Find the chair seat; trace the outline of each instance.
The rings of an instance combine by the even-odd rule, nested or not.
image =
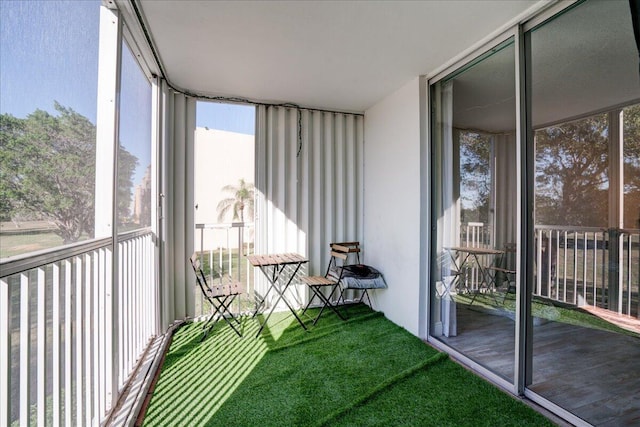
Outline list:
[[[229,296],[238,295],[242,294],[242,287],[243,285],[239,282],[233,282],[229,283],[215,286],[210,286],[210,290],[206,290],[206,294],[211,297],[215,298],[225,296]]]
[[[309,286],[329,286],[334,285],[338,282],[337,281],[323,276],[306,276],[301,278],[302,281]]]
[[[318,321],[325,308],[328,308],[335,313],[343,320],[346,320],[331,301],[332,296],[337,289],[339,284],[338,281],[332,278],[323,276],[306,276],[301,278],[301,281],[305,283],[313,293],[313,297],[310,298],[309,301],[303,311],[303,314],[309,309],[314,298],[317,297],[321,300],[322,305],[320,310],[313,322],[314,326]],[[329,288],[328,296],[323,293],[325,287]]]
[[[209,284],[202,268],[198,254],[194,252],[189,260],[195,274],[198,287],[201,289],[203,296],[207,299],[213,310],[209,318],[203,327],[203,335],[202,340],[204,340],[211,329],[207,327],[213,322],[216,315],[225,321],[234,331],[238,336],[242,337],[242,333],[239,327],[241,323],[231,310],[231,305],[236,297],[244,293],[243,285],[240,282],[234,281],[228,276],[219,278],[220,283],[211,285]]]
[[[336,309],[341,300],[345,303],[345,290],[362,291],[358,302],[362,302],[365,296],[371,302],[368,291],[387,287],[386,283],[380,272],[374,268],[360,263],[360,252],[359,241],[352,242],[330,243],[330,261],[324,276],[309,276],[301,278],[302,282],[306,284],[313,293],[306,306],[303,313],[309,308],[316,296],[323,304],[319,313],[314,321],[314,326],[325,308],[329,308],[345,321],[347,319]],[[332,302],[331,299],[335,291],[339,292],[338,302]],[[357,260],[355,264],[351,264],[347,261],[350,255]]]

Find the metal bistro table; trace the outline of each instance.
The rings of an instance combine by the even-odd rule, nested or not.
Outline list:
[[[278,295],[278,297],[260,327],[256,335],[258,337],[278,303],[281,299],[285,303],[300,325],[307,331],[306,327],[284,295],[302,265],[309,260],[296,253],[285,253],[283,254],[261,255],[248,255],[246,259],[255,267],[259,267],[271,285],[267,290],[262,298],[259,302],[253,315],[254,318],[264,304],[269,293],[273,288]],[[281,279],[281,274],[287,268],[294,270],[287,281],[285,276]]]
[[[493,281],[483,264],[478,257],[485,255],[495,256],[504,254],[504,251],[495,249],[478,247],[455,246],[442,248],[449,252],[455,269],[458,273],[456,279],[461,282],[460,276],[462,270],[469,261],[469,257],[476,261],[474,267],[477,267],[481,275],[481,279],[476,292],[472,299],[471,304],[475,301],[476,296],[480,293],[483,282],[488,292]],[[460,263],[456,262],[457,255],[460,255],[461,260]],[[449,285],[453,288],[455,281]],[[446,292],[450,292],[449,288]]]

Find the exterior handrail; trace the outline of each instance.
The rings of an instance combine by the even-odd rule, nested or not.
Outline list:
[[[199,223],[195,225],[195,229],[214,229],[235,228],[250,227],[255,224],[252,222],[232,222],[230,223]]]
[[[53,263],[79,255],[88,252],[111,245],[112,241],[112,237],[104,237],[106,238],[95,239],[79,242],[67,245],[44,249],[39,251],[25,253],[0,260],[0,277],[4,277],[11,276],[44,265]],[[120,234],[117,241],[121,242],[143,236],[152,232],[151,228],[144,228]]]
[[[143,236],[149,234],[153,231],[151,227],[144,227],[146,228],[142,228],[133,230],[118,234],[118,241],[120,242],[132,239]]]
[[[605,232],[609,230],[607,228],[599,227],[574,226],[548,225],[535,225],[534,228],[538,230],[543,230],[566,231],[575,231],[580,232],[582,231],[587,232]]]
[[[14,275],[44,265],[53,263],[104,247],[111,245],[112,241],[110,236],[105,238],[97,239],[74,243],[64,246],[46,249],[5,258],[0,261],[0,277],[5,277]]]

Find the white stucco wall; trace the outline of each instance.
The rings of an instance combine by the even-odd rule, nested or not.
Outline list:
[[[419,78],[416,77],[365,112],[364,175],[364,232],[363,247],[365,262],[382,270],[389,289],[373,292],[374,308],[384,312],[389,319],[417,336],[419,332],[420,233],[420,146],[419,93]]]
[[[213,224],[218,222],[217,206],[220,200],[234,196],[232,193],[222,191],[222,187],[229,185],[238,186],[240,178],[249,183],[254,183],[255,137],[251,135],[204,128],[197,128],[195,132],[194,163],[194,205],[199,205],[195,212],[195,223]],[[230,232],[229,243],[227,243],[227,230],[206,230],[204,236],[204,249],[223,247],[237,247],[237,228]],[[200,250],[200,230],[196,230],[194,237],[196,249]],[[222,222],[232,222],[233,217],[230,213]],[[244,218],[248,222],[251,218]]]

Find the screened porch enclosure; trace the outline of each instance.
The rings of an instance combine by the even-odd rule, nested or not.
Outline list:
[[[46,164],[47,178],[71,178],[73,200],[59,206],[75,206],[82,220],[62,236],[63,221],[44,210],[25,212],[23,194],[1,192],[3,221],[32,226],[24,236],[11,233],[12,253],[1,234],[0,255],[0,425],[133,425],[176,325],[205,317],[210,311],[199,294],[187,259],[198,250],[206,267],[230,274],[247,288],[250,298],[231,308],[240,314],[254,311],[254,294],[265,292],[268,283],[246,260],[246,254],[295,252],[310,260],[301,274],[323,274],[330,259],[329,242],[357,239],[363,245],[362,261],[375,260],[390,286],[371,295],[371,306],[397,324],[451,354],[515,396],[527,398],[575,424],[612,425],[640,418],[637,366],[640,332],[640,95],[637,53],[626,0],[590,0],[532,7],[527,0],[468,7],[486,11],[486,27],[475,28],[468,38],[478,40],[466,63],[452,66],[429,63],[414,80],[392,93],[393,83],[371,82],[392,71],[367,65],[349,78],[338,72],[327,82],[300,66],[287,75],[282,64],[273,85],[283,92],[265,96],[265,81],[248,78],[239,87],[206,85],[216,69],[234,63],[231,56],[204,55],[219,62],[207,70],[171,55],[201,51],[203,41],[171,21],[178,14],[204,35],[224,10],[235,16],[232,25],[243,30],[244,4],[235,2],[160,2],[149,0],[98,0],[79,2],[7,2],[0,17],[16,19],[2,34],[14,33],[35,43],[52,39],[30,27],[57,27],[67,50],[16,45],[15,64],[24,54],[36,69],[50,72],[46,79],[28,72],[28,66],[14,67],[27,83],[17,97],[28,100],[53,88],[87,97],[19,112],[2,110],[2,167],[31,157],[15,150],[46,134],[30,166],[34,175],[49,157],[76,156],[75,163]],[[208,195],[206,179],[196,195],[197,103],[214,99],[255,109],[254,219],[222,220],[194,212]],[[370,20],[388,25],[389,2],[274,2],[270,25],[291,14],[308,18],[324,7],[324,20],[364,7]],[[416,28],[427,28],[426,18],[454,22],[463,9],[455,2],[400,2],[393,12]],[[322,96],[283,90],[309,76],[322,82]],[[436,40],[442,58],[452,58],[468,45],[448,45],[449,39],[404,35],[412,40]],[[283,60],[298,55],[279,33],[269,41]],[[306,286],[296,283],[289,291],[295,304],[303,307],[310,296]],[[267,69],[245,54],[235,73]],[[339,56],[356,61],[371,43],[358,43]],[[292,93],[301,96],[294,102],[262,102]],[[54,56],[61,61],[36,67],[38,56]],[[86,49],[87,63],[79,68],[78,43]],[[307,49],[311,40],[298,34],[290,39]],[[366,97],[355,89],[366,76],[369,80]],[[324,65],[348,69],[349,61],[327,61]],[[253,98],[216,96],[246,90]],[[91,82],[79,90],[68,88],[85,78]],[[10,178],[18,181],[29,174],[17,169]],[[238,182],[248,174],[237,169],[231,179]],[[349,104],[342,92],[359,99]],[[206,160],[197,167],[214,169]]]

